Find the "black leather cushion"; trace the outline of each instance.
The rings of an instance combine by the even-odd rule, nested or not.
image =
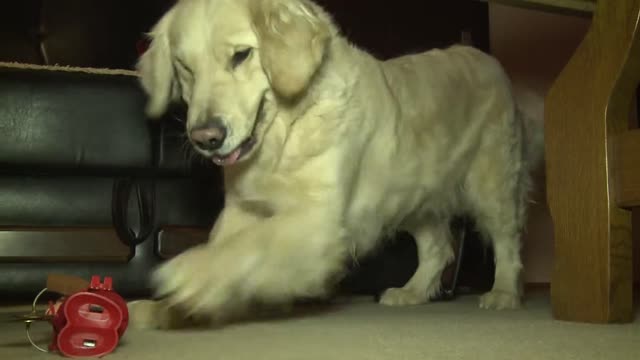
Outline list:
[[[4,67],[0,69],[0,133],[2,137],[0,144],[0,167],[5,170],[10,167],[34,168],[81,168],[108,171],[150,168],[153,163],[151,125],[145,118],[143,113],[145,97],[135,76],[90,74],[81,72],[24,70]]]
[[[81,226],[111,226],[111,213],[113,180],[108,178],[77,176],[73,177],[29,176],[12,176],[2,175],[0,179],[0,226],[38,226],[47,227],[68,226],[72,227]]]
[[[209,230],[224,204],[222,171],[211,162],[193,155],[184,135],[184,124],[176,121],[175,117],[185,118],[180,107],[171,110],[164,120],[153,121],[143,116],[146,99],[135,76],[93,74],[82,72],[53,71],[0,67],[0,158],[0,228],[9,229],[17,228],[94,227],[115,229],[122,243],[135,246],[135,254],[128,262],[108,263],[94,261],[48,262],[44,263],[22,262],[0,263],[0,297],[32,297],[43,286],[46,273],[59,272],[88,277],[94,274],[113,275],[119,291],[126,295],[147,294],[148,274],[162,259],[157,253],[157,235],[160,229],[194,227]],[[138,193],[144,194],[142,203],[138,198]]]
[[[221,177],[216,173],[212,173],[211,176],[205,176],[178,178],[161,178],[156,181],[156,197],[155,201],[156,207],[156,225],[161,226],[180,226],[210,228],[216,219],[224,204],[224,196]]]

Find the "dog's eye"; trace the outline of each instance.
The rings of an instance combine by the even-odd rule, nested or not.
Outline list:
[[[240,65],[248,59],[252,52],[252,48],[248,48],[234,53],[231,60],[231,64],[232,68],[235,68]]]

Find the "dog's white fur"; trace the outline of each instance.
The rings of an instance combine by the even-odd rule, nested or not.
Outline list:
[[[211,232],[209,243],[187,251],[162,266],[153,276],[159,293],[188,313],[216,317],[240,311],[253,302],[284,304],[300,298],[325,296],[343,273],[348,260],[374,250],[386,234],[400,229],[414,234],[419,252],[419,268],[403,288],[389,289],[382,294],[380,302],[386,305],[425,304],[439,289],[441,272],[453,257],[448,224],[452,215],[470,213],[495,249],[496,263],[494,288],[479,299],[482,308],[515,308],[520,305],[520,237],[525,221],[530,180],[529,172],[542,155],[542,127],[518,108],[510,83],[497,60],[471,47],[459,46],[381,61],[346,41],[326,12],[309,0],[181,0],[154,26],[152,47],[139,61],[142,84],[150,96],[147,112],[154,117],[164,113],[169,103],[181,97],[189,105],[187,128],[191,129],[213,115],[222,118],[230,133],[220,153],[230,152],[253,133],[259,142],[241,162],[225,169],[226,206]],[[235,69],[229,64],[235,50],[254,49],[249,58]],[[265,99],[263,114],[259,114],[261,98]]]

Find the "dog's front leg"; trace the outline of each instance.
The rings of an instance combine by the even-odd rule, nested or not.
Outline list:
[[[228,239],[232,238],[232,235],[244,229],[252,228],[256,222],[262,218],[259,214],[248,211],[236,202],[227,200],[227,203],[219,216],[210,232],[208,240],[209,244],[217,243],[220,244],[224,242]]]
[[[144,329],[175,329],[194,326],[208,323],[209,319],[205,318],[188,316],[188,309],[173,306],[170,298],[164,298],[157,300],[135,300],[128,303],[130,318],[130,324],[133,328]],[[209,235],[208,244],[202,244],[195,247],[182,254],[164,266],[171,267],[178,266],[173,263],[188,262],[204,249],[210,247],[215,243],[218,246],[230,238],[234,234],[245,228],[252,228],[259,218],[259,214],[247,211],[237,203],[228,199],[227,202],[217,219]]]
[[[167,302],[192,315],[212,317],[225,317],[227,312],[237,311],[255,300],[265,303],[286,303],[300,297],[313,297],[323,295],[334,276],[341,271],[346,254],[341,225],[330,211],[297,209],[255,221],[252,225],[231,233],[227,233],[228,237],[215,239],[206,245],[192,248],[160,267],[154,275],[154,282],[160,296],[166,296]]]

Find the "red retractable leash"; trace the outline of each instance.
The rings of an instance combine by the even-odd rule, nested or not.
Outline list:
[[[60,299],[56,303],[50,302],[47,310],[44,315],[38,315],[35,310],[35,306],[39,297],[47,291],[53,291],[45,288],[34,300],[32,313],[21,318],[27,323],[27,335],[32,345],[43,352],[56,352],[66,357],[74,358],[87,357],[102,357],[113,352],[127,329],[129,317],[126,301],[113,289],[113,282],[111,277],[105,277],[101,284],[99,276],[93,276],[87,288],[74,292]],[[53,327],[53,338],[47,351],[33,342],[30,335],[30,326],[33,321],[48,320]]]

